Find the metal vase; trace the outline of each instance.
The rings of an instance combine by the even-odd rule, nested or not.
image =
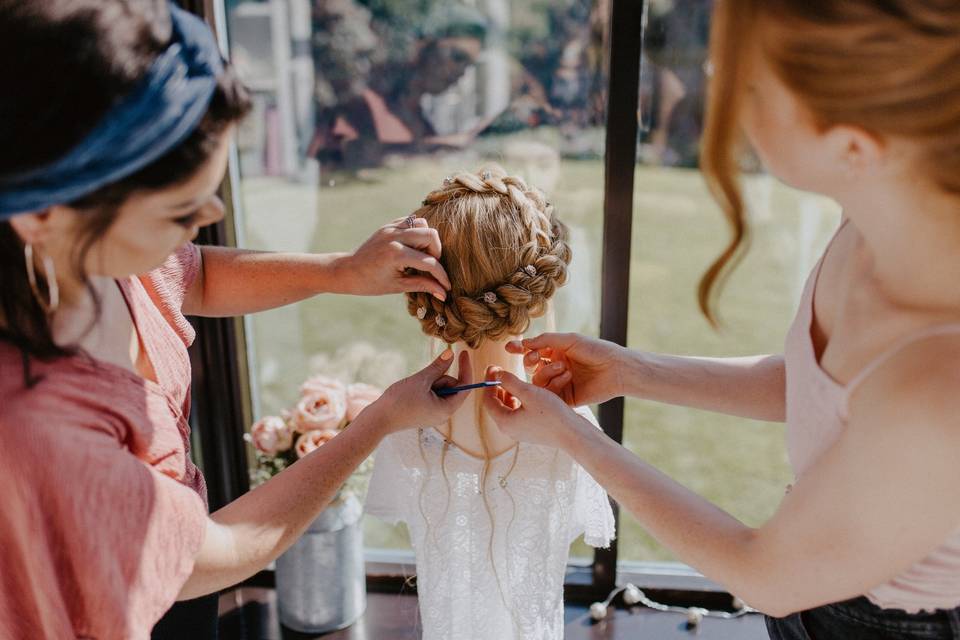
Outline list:
[[[361,520],[363,509],[358,499],[351,494],[347,494],[326,508],[310,525],[298,541],[276,560],[276,584],[280,622],[288,628],[305,633],[320,633],[344,628],[354,623],[364,612],[366,604],[365,571]]]

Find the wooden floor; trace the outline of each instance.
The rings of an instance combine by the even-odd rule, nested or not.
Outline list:
[[[346,629],[322,635],[303,634],[282,628],[277,618],[275,593],[272,589],[244,588],[221,595],[220,607],[220,640],[303,640],[317,638],[328,640],[419,640],[420,628],[416,596],[369,593],[366,613],[358,622]],[[585,606],[567,606],[565,640],[633,640],[637,639],[666,640],[682,639],[697,640],[764,640],[768,638],[761,615],[751,615],[735,620],[705,619],[698,630],[687,630],[684,615],[658,612],[641,607],[612,609],[603,623],[592,623]]]

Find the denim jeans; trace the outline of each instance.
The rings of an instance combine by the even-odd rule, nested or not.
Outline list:
[[[781,618],[766,617],[766,625],[771,640],[960,640],[960,608],[910,614],[902,610],[879,608],[863,596],[803,611]]]

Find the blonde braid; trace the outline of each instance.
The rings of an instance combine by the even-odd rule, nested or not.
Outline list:
[[[444,303],[424,293],[408,294],[408,311],[419,319],[424,332],[450,343],[462,341],[475,349],[483,340],[522,334],[529,325],[531,318],[542,315],[557,288],[565,283],[571,256],[566,226],[555,217],[553,208],[538,189],[529,187],[522,178],[507,175],[501,168],[493,167],[474,174],[464,172],[445,179],[443,187],[428,194],[416,215],[426,218],[429,224],[441,231],[444,247],[469,244],[463,252],[469,255],[445,256],[442,260],[450,273],[454,265],[464,272],[472,268],[463,261],[481,261],[485,252],[493,263],[507,256],[512,264],[497,264],[502,271],[493,281],[475,282],[455,282],[451,297]],[[488,229],[471,228],[480,237],[466,238],[460,237],[467,230],[449,228],[455,215],[477,217],[484,210],[488,215],[482,222]],[[515,247],[495,246],[498,235],[515,238]],[[476,210],[465,213],[457,207],[469,206]],[[520,228],[507,228],[511,221]]]

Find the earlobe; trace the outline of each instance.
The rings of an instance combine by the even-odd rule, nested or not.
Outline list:
[[[48,234],[46,228],[47,226],[45,218],[49,218],[49,212],[40,212],[21,214],[11,217],[9,221],[11,226],[18,235],[24,244],[37,245],[42,245],[47,238]]]
[[[867,167],[876,165],[885,159],[885,146],[882,140],[873,134],[863,129],[855,127],[846,127],[847,140],[844,160],[852,173],[857,175],[862,174]]]
[[[863,162],[862,154],[856,146],[851,145],[845,154],[843,160],[843,165],[848,176],[858,176],[862,172]]]
[[[76,215],[76,210],[63,205],[55,205],[44,210],[16,215],[9,219],[11,226],[25,244],[43,246],[49,242],[56,228],[67,228],[71,223],[72,217]]]

